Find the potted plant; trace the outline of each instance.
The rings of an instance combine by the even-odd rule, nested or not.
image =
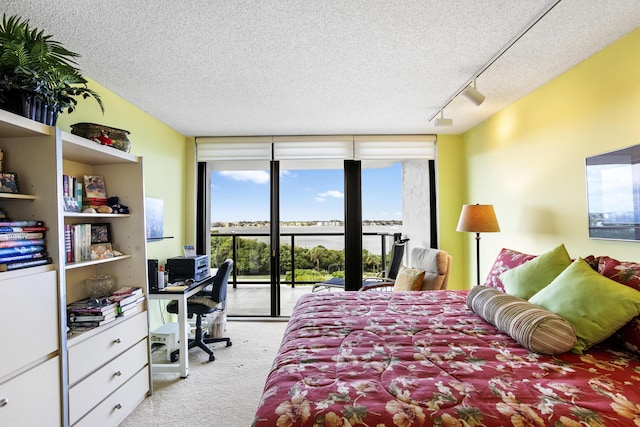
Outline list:
[[[4,14],[0,27],[0,108],[13,112],[49,125],[55,125],[58,114],[65,111],[71,114],[77,104],[77,97],[94,98],[104,113],[103,104],[98,94],[87,87],[87,81],[82,75],[75,60],[79,55],[66,49],[60,42],[53,40],[51,35],[45,35],[43,31],[31,28],[28,21],[15,16],[7,18]]]

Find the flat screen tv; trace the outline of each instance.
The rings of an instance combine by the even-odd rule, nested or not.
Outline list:
[[[589,238],[620,240],[640,241],[640,144],[626,148],[586,158],[587,197],[588,201]]]

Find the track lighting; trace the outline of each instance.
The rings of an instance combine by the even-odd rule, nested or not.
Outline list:
[[[438,127],[445,127],[452,126],[454,121],[450,118],[444,118],[443,111],[442,109],[440,112],[440,117],[435,119],[435,126]]]
[[[485,100],[485,96],[477,90],[476,85],[476,81],[474,78],[473,86],[469,85],[462,91],[462,95],[463,95],[477,106],[479,106]]]

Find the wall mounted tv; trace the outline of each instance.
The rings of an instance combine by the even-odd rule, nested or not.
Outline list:
[[[589,238],[640,241],[640,144],[630,147],[586,158],[586,167],[589,231]]]

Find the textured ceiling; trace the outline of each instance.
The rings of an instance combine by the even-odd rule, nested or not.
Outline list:
[[[186,136],[251,135],[299,135],[392,133],[461,133],[640,26],[640,2],[636,0],[341,0],[173,0],[59,0],[2,0],[1,12],[29,19],[32,25],[50,34],[81,56],[79,63],[83,73]],[[478,107],[458,96],[443,112],[454,120],[453,128],[436,128],[429,120],[454,95],[551,5],[556,5],[477,79],[477,87],[488,98]]]

